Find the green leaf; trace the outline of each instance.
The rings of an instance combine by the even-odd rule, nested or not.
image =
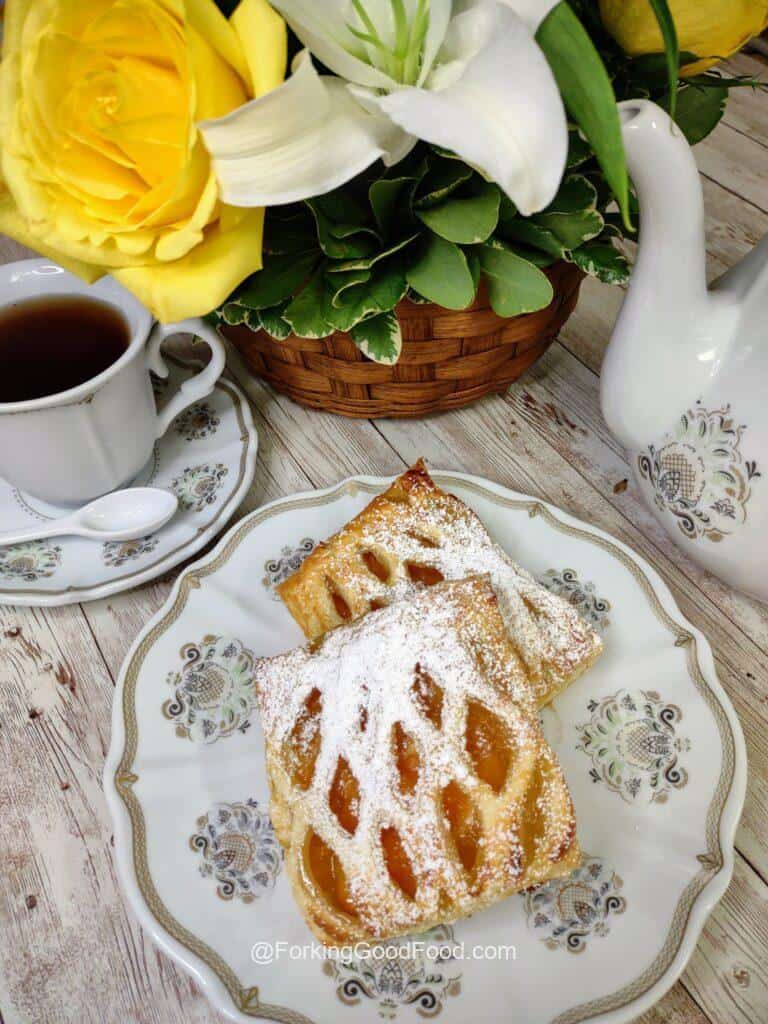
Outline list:
[[[318,249],[317,230],[313,216],[303,203],[298,208],[294,206],[273,208],[267,211],[265,221],[264,253],[275,255],[297,253]],[[291,213],[285,214],[286,209]]]
[[[382,178],[372,184],[369,190],[369,199],[378,228],[385,238],[390,238],[394,233],[395,225],[406,219],[405,214],[410,218],[410,200],[418,180],[413,177],[401,177],[399,178]]]
[[[465,254],[457,245],[430,233],[423,241],[418,253],[408,269],[407,276],[408,284],[428,300],[449,309],[459,310],[467,308],[474,300],[476,291],[471,271]]]
[[[331,305],[331,297],[325,283],[324,268],[320,267],[303,290],[292,300],[283,313],[283,317],[290,325],[297,336],[305,338],[325,338],[334,332],[334,327],[329,323],[328,315]]]
[[[569,213],[594,210],[597,203],[597,190],[584,174],[575,173],[564,179],[556,196],[543,213],[547,214],[552,212]]]
[[[353,339],[365,356],[375,362],[388,365],[396,364],[402,349],[402,335],[399,322],[394,312],[387,312],[367,319],[353,327],[351,333]]]
[[[517,208],[510,198],[506,194],[502,192],[501,197],[498,228],[501,232],[512,222],[517,218],[518,214]]]
[[[629,181],[618,109],[612,84],[603,61],[584,27],[566,1],[562,2],[552,10],[539,27],[536,38],[548,60],[569,113],[588,140],[615,195],[628,229],[632,228],[628,202]]]
[[[569,131],[569,147],[567,161],[567,169],[571,170],[581,165],[590,159],[593,155],[592,149],[588,141],[584,139],[577,129],[571,128]]]
[[[352,227],[349,222],[333,221],[325,211],[329,207],[324,201],[327,197],[320,198],[307,200],[307,205],[315,216],[320,247],[327,256],[334,259],[354,259],[369,256],[380,246],[380,241],[375,231],[361,222],[355,229],[356,233],[347,234],[343,237],[338,237],[333,230],[343,223],[346,230]],[[332,206],[338,211],[336,202]]]
[[[704,88],[725,88],[729,90],[743,88],[750,88],[754,90],[767,90],[768,85],[757,77],[745,75],[725,78],[717,69],[711,69],[701,74],[688,76],[685,80],[685,85],[693,85]]]
[[[553,288],[547,276],[535,266],[511,251],[493,246],[483,245],[478,247],[481,265],[488,285],[491,304],[495,312],[501,317],[512,317],[546,308],[553,300]]]
[[[474,195],[456,197],[452,196],[438,205],[417,211],[417,216],[435,233],[447,240],[461,244],[478,244],[488,239],[495,231],[499,218],[501,192],[497,185],[477,179],[474,189]]]
[[[533,222],[553,234],[566,250],[570,250],[599,235],[603,229],[604,223],[603,217],[596,208],[597,192],[594,186],[582,175],[575,174],[565,180],[553,202],[546,210],[532,218]]]
[[[563,258],[567,249],[554,233],[541,226],[530,219],[518,218],[507,226],[502,235],[503,240],[515,241],[538,249],[556,259]]]
[[[270,256],[266,257],[263,269],[252,276],[236,294],[237,301],[248,308],[258,310],[274,306],[293,295],[312,273],[320,259],[319,251],[300,254]]]
[[[559,258],[552,255],[539,249],[522,244],[501,239],[502,238],[492,237],[485,244],[493,248],[514,252],[523,259],[541,268],[549,267]]]
[[[245,323],[246,317],[247,309],[236,302],[227,302],[221,309],[221,317],[225,324],[231,326],[235,326]]]
[[[371,278],[371,274],[370,270],[364,269],[358,269],[335,274],[326,277],[326,282],[332,293],[332,305],[337,308],[344,304],[344,293],[349,289],[368,282]]]
[[[258,313],[260,319],[261,327],[273,338],[281,341],[290,336],[292,329],[290,324],[284,319],[283,315],[289,303],[282,303],[274,307],[267,309],[262,309]]]
[[[263,325],[262,324],[260,313],[258,310],[248,309],[245,316],[245,323],[251,330],[256,332],[261,330]]]
[[[671,99],[669,108],[671,117],[675,120],[676,100],[676,89],[679,76],[681,55],[675,22],[668,5],[667,0],[648,0],[661,30],[664,47],[668,78],[668,88]]]
[[[362,229],[368,225],[368,212],[365,201],[356,195],[354,189],[354,181],[347,185],[312,199],[308,204],[321,212],[323,216],[333,223],[340,224],[344,223],[357,225]]]
[[[470,167],[459,160],[455,155],[447,156],[438,151],[435,147],[430,159],[430,169],[422,181],[419,189],[419,193],[414,204],[416,209],[424,209],[442,202],[460,187],[471,179],[474,172]]]
[[[356,325],[367,318],[392,310],[408,291],[403,260],[396,257],[377,266],[367,282],[350,287],[339,296],[339,304],[330,306],[326,314],[329,322],[336,330],[349,331]]]
[[[630,267],[627,259],[608,241],[596,240],[586,244],[570,253],[570,259],[573,263],[586,273],[608,284],[621,284],[626,282],[630,275]]]
[[[695,145],[704,139],[718,124],[724,113],[728,96],[728,89],[723,86],[719,88],[708,87],[704,88],[688,85],[677,92],[677,106],[675,119],[691,145]],[[669,94],[661,103],[666,109],[670,109]]]
[[[629,62],[628,70],[633,82],[644,80],[645,84],[655,90],[669,90],[669,67],[666,53],[650,53],[633,57]],[[680,51],[680,63],[681,69],[687,65],[695,63],[706,58],[687,51]]]
[[[480,259],[475,246],[463,249],[465,254],[473,281],[475,293],[476,295],[480,282],[482,271]]]
[[[418,232],[409,236],[370,256],[357,259],[338,261],[332,261],[327,268],[329,273],[343,273],[353,270],[369,269],[378,263],[406,247],[418,237]]]
[[[359,234],[369,234],[376,238],[380,237],[372,228],[353,223],[340,223],[329,221],[329,230],[335,239],[344,240]]]

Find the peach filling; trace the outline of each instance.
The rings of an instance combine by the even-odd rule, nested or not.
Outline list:
[[[319,754],[321,741],[320,724],[320,716],[322,708],[322,695],[316,687],[309,694],[286,742],[284,755],[294,784],[303,790],[307,790],[312,782],[316,761]]]
[[[387,583],[390,578],[390,572],[386,565],[371,551],[364,551],[361,556],[364,563],[369,572],[378,578],[382,583]]]
[[[414,582],[423,584],[427,586],[432,586],[444,580],[444,576],[436,567],[421,564],[416,562],[408,561],[404,564],[411,580]]]
[[[353,917],[358,915],[351,897],[344,872],[339,859],[332,849],[312,830],[308,836],[305,849],[306,865],[311,878],[316,886],[323,894],[333,907]]]
[[[476,701],[468,702],[465,738],[465,747],[473,764],[475,774],[498,794],[505,785],[511,760],[510,735],[502,721],[482,704]]]
[[[396,722],[393,729],[393,740],[394,754],[399,777],[399,787],[402,794],[407,796],[413,793],[418,782],[420,762],[418,751],[412,736],[405,731],[401,723]]]
[[[438,730],[442,725],[443,691],[426,671],[422,669],[421,665],[417,664],[415,670],[415,679],[410,691],[419,710]]]
[[[451,836],[464,869],[470,874],[473,870],[477,860],[481,830],[479,815],[477,809],[469,796],[456,781],[452,781],[442,790],[442,807],[448,822]]]
[[[355,833],[359,820],[359,804],[360,796],[358,783],[345,758],[339,757],[329,794],[329,806],[343,828],[351,835]]]
[[[402,843],[401,837],[395,828],[388,827],[381,830],[380,837],[386,866],[392,880],[403,892],[409,899],[415,899],[417,888],[417,883],[410,860]]]

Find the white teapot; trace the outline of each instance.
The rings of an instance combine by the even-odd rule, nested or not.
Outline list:
[[[740,264],[707,288],[703,193],[695,161],[686,139],[662,109],[649,101],[629,101],[620,105],[629,168],[640,200],[641,225],[638,255],[628,291],[602,370],[601,399],[607,425],[630,452],[634,473],[651,508],[683,550],[717,576],[764,601],[768,601],[768,236]]]

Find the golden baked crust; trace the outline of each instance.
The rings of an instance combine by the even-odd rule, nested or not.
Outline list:
[[[569,874],[580,862],[572,802],[557,759],[544,739],[529,694],[511,670],[515,658],[493,588],[485,576],[443,583],[328,633],[323,640],[273,658],[260,659],[256,666],[257,695],[266,741],[272,819],[286,856],[286,867],[298,905],[317,938],[330,945],[383,940],[467,916],[517,891]]]
[[[443,579],[459,580],[474,574],[489,574],[499,597],[501,610],[519,659],[525,665],[536,703],[543,707],[593,663],[604,647],[599,636],[567,601],[542,587],[494,542],[477,516],[461,500],[437,487],[421,460],[328,541],[319,545],[296,572],[279,586],[278,592],[307,637],[311,639],[413,591],[417,585],[431,585]]]

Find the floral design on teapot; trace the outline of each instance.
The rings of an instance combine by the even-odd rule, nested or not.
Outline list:
[[[740,448],[743,435],[747,428],[734,420],[729,404],[710,412],[698,402],[695,408],[684,413],[674,430],[659,448],[652,446],[638,456],[639,474],[654,488],[654,499],[658,508],[675,516],[682,534],[693,540],[704,538],[714,542],[720,542],[746,521],[753,480],[761,476],[755,461],[746,461]]]

